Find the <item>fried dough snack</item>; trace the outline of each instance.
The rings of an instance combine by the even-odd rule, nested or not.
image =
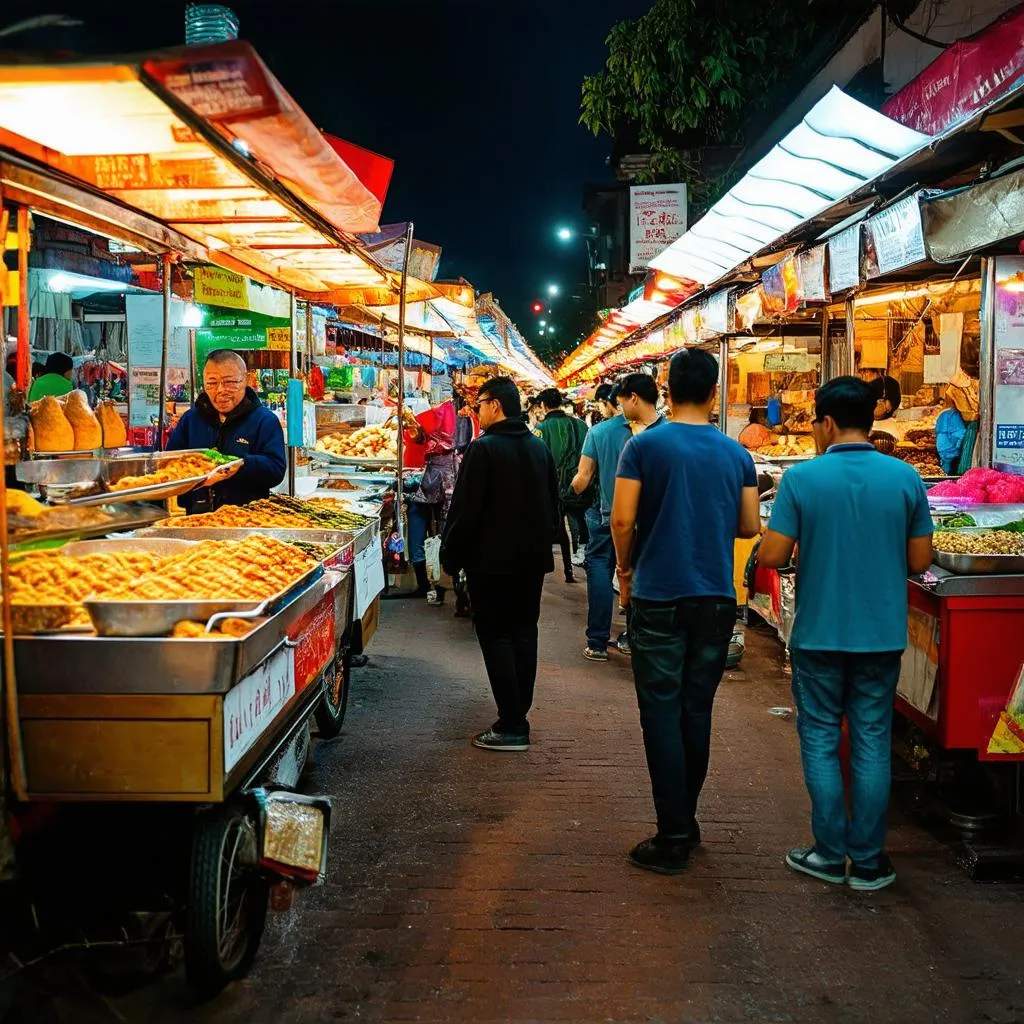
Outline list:
[[[217,463],[202,454],[192,453],[165,462],[153,473],[135,476],[125,476],[110,485],[110,490],[114,492],[170,482],[207,475],[217,468]]]

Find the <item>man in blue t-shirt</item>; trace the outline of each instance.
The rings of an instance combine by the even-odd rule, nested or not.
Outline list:
[[[890,755],[893,706],[907,634],[907,576],[927,570],[931,562],[933,527],[923,482],[911,465],[876,451],[869,440],[877,399],[870,385],[854,377],[839,377],[817,391],[814,433],[820,457],[788,470],[780,483],[770,524],[760,547],[759,564],[773,569],[787,565],[798,545],[798,576],[795,619],[790,642],[797,721],[806,784],[811,798],[813,847],[791,850],[785,859],[790,868],[823,880],[868,891],[884,888],[897,877],[883,849],[891,778]],[[849,821],[838,752],[844,715],[850,733],[853,800]]]
[[[585,513],[589,538],[586,553],[588,616],[584,657],[594,662],[607,662],[615,600],[612,582],[615,568],[615,555],[611,537],[610,516],[618,463],[623,449],[632,436],[633,426],[640,431],[656,425],[662,420],[657,410],[658,388],[655,379],[648,374],[637,373],[626,376],[613,391],[611,385],[603,385],[612,401],[621,404],[622,413],[591,428],[585,440],[577,474],[572,483],[573,489],[580,495],[597,482],[599,500]],[[619,652],[628,656],[631,650],[625,633],[614,645]]]
[[[635,846],[629,857],[634,866],[669,875],[684,870],[692,848],[701,841],[695,808],[709,768],[712,702],[724,671],[736,614],[733,558],[735,538],[758,536],[760,521],[756,471],[747,451],[708,423],[719,381],[717,360],[695,348],[674,355],[669,370],[670,418],[655,430],[643,432],[627,443],[620,459],[612,509],[611,524],[622,598],[631,601],[630,639],[636,690],[658,825],[657,835]]]

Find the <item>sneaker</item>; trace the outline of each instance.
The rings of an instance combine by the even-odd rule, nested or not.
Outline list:
[[[629,852],[629,862],[639,868],[661,874],[670,875],[679,874],[686,870],[690,854],[690,844],[662,840],[654,837],[640,843]]]
[[[817,853],[813,847],[789,850],[784,862],[793,870],[832,884],[845,884],[847,875],[845,862],[839,863],[827,861]]]
[[[896,873],[888,856],[881,854],[876,868],[864,868],[852,863],[847,881],[850,887],[855,890],[868,892],[880,890],[889,886],[896,880]]]
[[[585,659],[596,662],[609,662],[609,656],[607,650],[594,649],[589,647],[584,648],[583,655]]]
[[[621,654],[627,657],[631,657],[631,647],[628,639],[624,636],[617,641],[616,648]]]
[[[530,739],[528,735],[518,735],[498,733],[491,728],[474,736],[471,741],[473,746],[481,749],[512,752],[530,750]]]
[[[571,561],[574,566],[580,567],[584,567],[585,563],[585,552],[583,549],[579,549],[576,553],[571,556]]]

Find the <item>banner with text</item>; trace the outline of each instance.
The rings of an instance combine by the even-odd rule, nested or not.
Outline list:
[[[683,184],[630,186],[630,273],[643,273],[656,257],[687,231],[687,187]]]

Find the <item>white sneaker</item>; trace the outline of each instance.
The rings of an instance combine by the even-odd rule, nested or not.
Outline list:
[[[580,548],[571,558],[572,564],[578,567],[583,567],[585,564],[585,552]]]

